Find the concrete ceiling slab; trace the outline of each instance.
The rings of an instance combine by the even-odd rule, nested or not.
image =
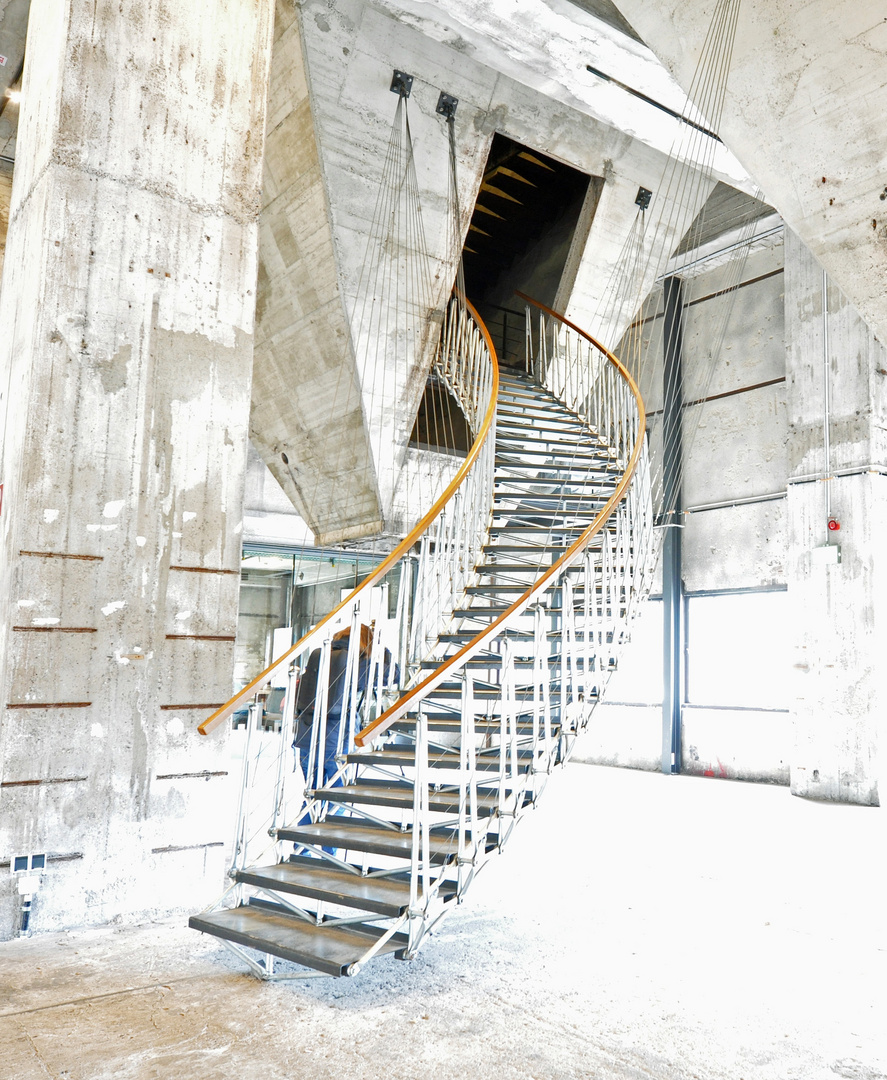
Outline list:
[[[883,128],[887,105],[887,10],[874,0],[745,0],[740,9],[720,135],[760,186],[766,198],[804,242],[878,335],[887,341],[887,198],[887,137]],[[711,17],[709,0],[618,0],[618,7],[682,86],[690,87]]]

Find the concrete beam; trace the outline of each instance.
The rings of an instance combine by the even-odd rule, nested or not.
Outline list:
[[[430,338],[403,357],[402,330],[375,338],[366,334],[367,254],[396,99],[388,90],[393,68],[414,75],[409,110],[432,282],[428,312],[441,309],[455,272],[447,181],[446,127],[434,110],[441,89],[457,97],[456,137],[463,235],[476,197],[494,131],[603,179],[600,197],[575,248],[560,303],[593,332],[615,341],[634,312],[633,302],[615,311],[607,303],[607,288],[638,215],[634,198],[640,185],[654,190],[653,220],[642,244],[647,274],[636,290],[641,297],[715,182],[702,177],[682,214],[673,215],[675,199],[688,200],[687,193],[660,190],[675,125],[656,114],[656,138],[634,137],[588,108],[578,92],[561,99],[550,90],[570,73],[561,52],[543,47],[542,38],[554,30],[560,47],[574,49],[573,37],[600,32],[615,40],[623,36],[569,4],[543,5],[536,14],[549,23],[536,27],[526,48],[533,50],[533,63],[509,63],[507,76],[488,37],[494,28],[509,41],[521,37],[501,7],[470,12],[350,0],[330,4],[309,0],[294,11],[279,9],[268,137],[251,436],[264,460],[321,542],[328,543],[401,526],[394,494],[429,360]],[[471,49],[438,22],[459,17],[471,24]],[[661,70],[643,45],[626,38],[626,55],[656,71]]]
[[[719,134],[763,190],[766,201],[775,207],[824,267],[875,332],[887,341],[887,294],[882,286],[887,274],[887,202],[880,200],[887,182],[887,145],[883,125],[883,103],[887,80],[884,55],[887,44],[887,21],[877,7],[852,0],[814,0],[800,5],[789,0],[749,0],[741,5]],[[690,87],[711,19],[711,5],[701,0],[618,0],[620,10],[683,87]]]

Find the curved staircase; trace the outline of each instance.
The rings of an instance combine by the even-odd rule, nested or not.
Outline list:
[[[566,761],[615,664],[636,599],[646,588],[649,514],[642,469],[628,489],[626,447],[642,444],[642,411],[632,432],[624,393],[613,398],[597,379],[586,385],[555,361],[562,322],[542,327],[530,374],[510,369],[499,376],[488,519],[464,585],[441,614],[435,634],[428,634],[428,621],[414,620],[404,690],[392,705],[369,725],[356,716],[352,736],[343,744],[338,775],[326,788],[307,784],[287,809],[277,788],[268,860],[250,862],[245,841],[238,846],[230,890],[216,906],[190,920],[191,927],[224,940],[260,978],[292,978],[315,974],[355,975],[368,960],[385,952],[409,959],[438,920],[458,902],[490,855],[502,850],[522,813],[536,802],[555,766]],[[414,607],[429,586],[431,561],[444,547],[439,530],[399,580],[411,583]],[[595,397],[607,411],[607,424],[594,428],[563,399],[587,406]],[[277,755],[288,755],[286,720]],[[278,778],[291,767],[277,760]]]

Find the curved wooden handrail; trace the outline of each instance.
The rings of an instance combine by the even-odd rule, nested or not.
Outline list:
[[[516,295],[562,323],[579,334],[597,348],[618,371],[631,390],[638,408],[638,434],[625,470],[615,490],[594,520],[560,558],[509,607],[486,628],[402,697],[372,723],[355,735],[355,744],[361,747],[381,734],[442,682],[457,671],[499,633],[504,624],[512,617],[523,612],[536,597],[545,590],[550,580],[577,561],[593,538],[602,528],[627,491],[640,459],[645,437],[646,413],[638,387],[624,365],[607,349],[583,330],[552,309],[517,291]]]
[[[481,331],[490,355],[493,375],[490,402],[471,448],[452,480],[439,498],[414,528],[362,583],[353,590],[327,615],[313,628],[272,664],[198,726],[199,733],[206,736],[266,684],[272,673],[287,662],[289,658],[301,653],[311,646],[328,624],[361,593],[373,587],[413,546],[429,526],[438,516],[463,482],[479,454],[492,428],[496,413],[499,379],[498,361],[496,351],[487,329],[473,305],[464,296],[460,296]]]

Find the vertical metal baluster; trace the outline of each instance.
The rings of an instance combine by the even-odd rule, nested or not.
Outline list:
[[[274,805],[271,826],[272,835],[276,838],[277,829],[286,821],[286,792],[288,772],[285,768],[285,762],[291,750],[294,711],[295,707],[297,666],[294,660],[288,667],[287,682],[277,752],[277,774]]]
[[[331,647],[331,639],[327,638],[322,644],[320,660],[318,666],[317,685],[314,706],[308,771],[306,775],[309,789],[315,790],[323,787],[323,774],[326,728]]]
[[[544,667],[542,673],[542,702],[547,762],[547,768],[549,772],[553,761],[556,748],[553,739],[550,692],[550,677],[548,667],[548,651],[545,647],[545,637],[541,630],[542,625],[541,621],[542,613],[540,610],[540,642]]]
[[[430,859],[430,820],[428,778],[428,727],[424,707],[420,705],[416,726],[413,815],[411,846],[409,953],[413,955],[423,934],[428,895],[428,866]]]
[[[360,630],[361,624],[361,610],[359,605],[355,603],[351,615],[348,654],[346,666],[345,681],[346,690],[344,694],[340,716],[340,731],[338,747],[340,753],[351,753],[357,725],[357,711],[360,697],[359,684],[362,655]],[[350,772],[356,772],[356,766],[352,766]]]
[[[241,870],[246,864],[248,836],[248,822],[250,806],[250,786],[252,782],[252,765],[251,758],[254,728],[257,722],[256,717],[261,710],[258,692],[248,707],[241,774],[241,783],[235,820],[237,824],[236,839],[234,847],[232,870]]]
[[[399,587],[398,608],[398,664],[404,678],[409,668],[410,654],[410,643],[412,639],[413,622],[415,617],[415,593],[416,579],[415,575],[416,561],[415,555],[407,554],[402,561]]]
[[[583,725],[587,719],[592,703],[592,675],[591,604],[592,592],[596,593],[597,586],[593,553],[587,549],[584,559],[585,592],[583,606],[583,698],[584,702],[583,713]]]
[[[537,603],[532,610],[533,620],[533,666],[532,670],[533,688],[533,723],[532,756],[534,772],[544,734],[542,726],[541,687],[543,677],[542,664],[542,643],[543,639],[540,607]]]
[[[471,839],[469,848],[473,874],[473,866],[486,834],[486,823],[482,829],[479,818],[477,792],[478,780],[475,711],[476,707],[473,678],[467,671],[466,675],[470,680],[470,689],[468,697],[468,711],[463,718],[464,737],[467,744],[468,785],[469,801],[469,820]]]
[[[561,712],[566,726],[571,728],[574,709],[575,693],[573,663],[573,586],[569,575],[565,573],[563,583],[563,613],[561,643]],[[565,722],[569,719],[569,725]]]
[[[469,779],[467,729],[473,716],[473,679],[470,669],[466,668],[463,672],[461,703],[459,780],[458,849],[457,864],[458,889],[460,893],[464,886],[463,873],[468,847],[467,837],[470,809],[467,804],[468,800]]]
[[[507,649],[507,642],[503,640],[502,655],[502,678],[500,698],[499,733],[499,750],[498,795],[497,802],[499,818],[499,838],[500,846],[503,839],[503,817],[505,801],[505,790],[507,774],[507,713],[510,706],[509,697],[508,674],[506,665]]]

